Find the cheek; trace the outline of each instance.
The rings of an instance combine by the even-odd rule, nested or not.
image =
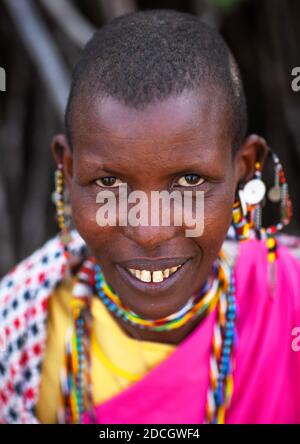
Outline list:
[[[218,253],[225,238],[232,220],[232,211],[233,199],[231,191],[225,192],[224,189],[222,191],[215,194],[205,200],[204,205],[204,230],[202,235],[196,239],[197,244],[210,255],[214,256]]]
[[[99,209],[99,205],[96,201],[96,193],[91,192],[88,188],[81,187],[74,185],[72,192],[71,202],[72,206],[72,215],[75,226],[81,236],[90,248],[93,253],[101,248],[112,237],[113,231],[116,227],[102,227],[97,224],[96,218],[97,210]]]
[[[224,238],[227,232],[231,222],[232,218],[232,203],[231,198],[227,200],[223,200],[209,204],[206,206],[205,223],[205,228],[206,232],[217,237],[222,237]]]

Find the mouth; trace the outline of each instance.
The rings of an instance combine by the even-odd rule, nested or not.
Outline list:
[[[166,279],[167,279],[181,267],[181,265],[180,265],[169,268],[167,268],[163,270],[156,270],[152,272],[149,270],[143,270],[127,268],[128,271],[137,279],[143,282],[150,282],[155,283],[162,282]]]
[[[115,264],[122,277],[132,286],[141,291],[148,292],[156,291],[166,289],[175,284],[183,275],[191,260],[186,258],[184,259],[170,259],[158,261],[142,261],[144,260],[136,261],[130,261],[125,264]]]

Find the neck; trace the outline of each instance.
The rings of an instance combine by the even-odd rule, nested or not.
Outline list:
[[[189,334],[193,332],[202,321],[206,318],[196,317],[192,319],[182,326],[176,329],[167,331],[163,331],[159,332],[145,329],[141,329],[140,327],[130,324],[115,315],[114,313],[110,312],[110,313],[123,331],[126,334],[130,337],[140,340],[144,341],[148,341],[168,344],[171,345],[177,345],[181,343]]]
[[[219,298],[223,285],[220,284],[219,275],[221,268],[214,269],[214,279],[207,281],[206,285],[202,287],[200,299],[194,299],[193,307],[187,306],[188,310],[184,313],[178,311],[178,317],[171,320],[164,321],[164,327],[156,328],[155,321],[140,320],[144,328],[136,324],[134,318],[127,309],[123,307],[119,298],[108,285],[102,275],[100,267],[96,264],[96,284],[95,282],[96,291],[105,304],[117,323],[126,334],[136,339],[140,340],[164,343],[172,345],[176,345],[183,341],[215,307]]]

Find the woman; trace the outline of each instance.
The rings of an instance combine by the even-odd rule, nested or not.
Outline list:
[[[57,164],[55,197],[60,234],[11,271],[1,282],[1,325],[5,334],[6,346],[0,361],[0,420],[6,423],[96,422],[101,423],[288,423],[299,422],[300,392],[297,382],[300,369],[297,329],[300,324],[300,277],[298,260],[273,235],[291,220],[291,205],[283,169],[277,156],[268,148],[265,140],[255,135],[246,136],[247,119],[244,92],[236,63],[220,36],[193,16],[173,11],[153,10],[125,15],[102,27],[87,45],[75,69],[66,114],[66,134],[54,137],[52,148]],[[151,200],[154,191],[172,193],[175,198],[167,208],[170,213],[169,223],[148,223],[153,208],[138,205],[138,200]],[[188,235],[186,217],[180,225],[175,220],[186,196],[195,204],[200,195],[199,215],[192,205],[184,215],[197,222],[202,216],[203,228],[197,235]],[[278,203],[280,222],[271,227],[262,228],[261,211],[266,198]],[[262,167],[269,157],[274,163],[274,186],[267,192],[262,176]],[[119,211],[125,196],[128,206],[111,218],[114,203]],[[231,223],[237,241],[225,241]],[[75,228],[69,231],[70,207]]]

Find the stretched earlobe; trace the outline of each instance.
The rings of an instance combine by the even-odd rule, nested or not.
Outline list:
[[[255,134],[250,134],[245,140],[243,144],[236,154],[236,183],[245,183],[249,181],[254,175],[256,170],[256,164],[259,163],[262,169],[270,151],[265,139]]]
[[[53,139],[51,147],[52,152],[57,166],[61,164],[63,165],[63,169],[65,181],[65,183],[70,191],[71,185],[71,181],[73,174],[73,159],[72,150],[67,138],[64,134],[57,134]]]
[[[72,213],[70,201],[70,196],[72,173],[72,153],[69,144],[65,135],[59,134],[54,137],[51,148],[57,167],[55,174],[55,183],[54,202],[56,209],[57,220],[59,231],[59,236],[65,256],[65,268],[64,279],[69,281],[71,276],[71,271],[72,255],[69,246],[72,239],[71,230]]]

